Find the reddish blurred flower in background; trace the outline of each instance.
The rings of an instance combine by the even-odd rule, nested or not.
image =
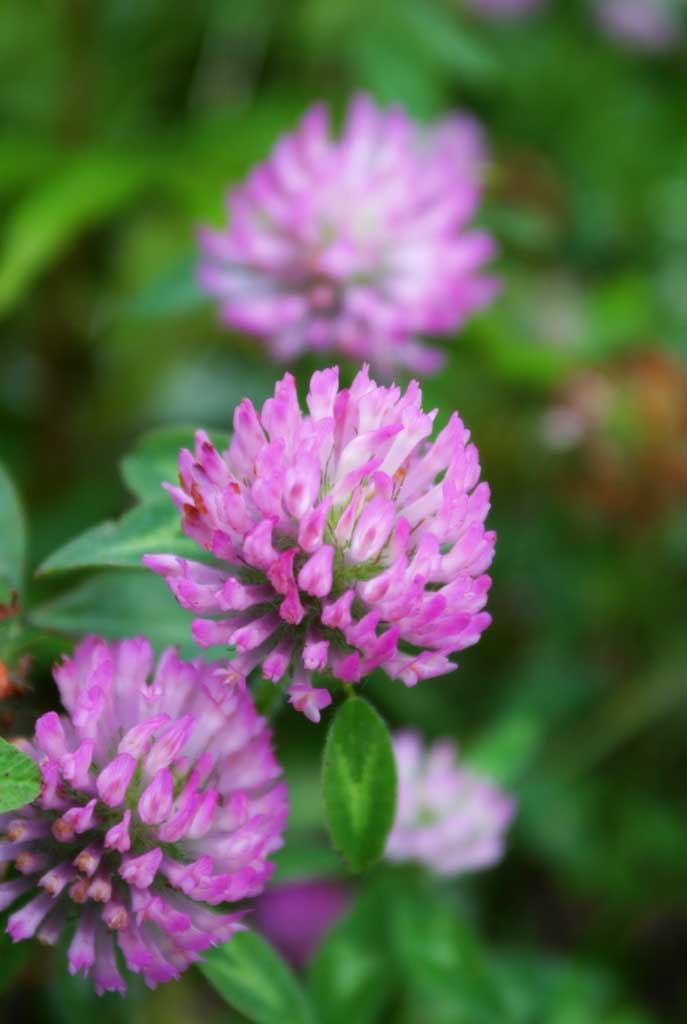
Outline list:
[[[577,473],[566,473],[567,486],[574,489],[576,498],[607,513],[627,515],[626,524],[650,522],[676,500],[687,498],[687,366],[681,358],[658,349],[647,348],[616,359],[604,366],[579,372],[566,384],[559,399],[544,416],[541,427],[544,440],[551,448],[567,452],[578,461]]]

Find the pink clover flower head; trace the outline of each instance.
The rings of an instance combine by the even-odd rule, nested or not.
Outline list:
[[[425,749],[419,736],[413,732],[400,732],[393,741],[398,777],[397,814],[387,841],[386,860],[421,862],[438,875],[451,876],[488,867],[499,861],[503,855],[505,833],[516,811],[515,801],[486,779],[472,773],[458,764],[452,741],[440,741]]]
[[[287,362],[305,351],[336,351],[358,361],[369,360],[386,372],[403,363],[418,373],[434,373],[441,363],[440,353],[421,344],[417,335],[450,333],[496,295],[496,280],[481,273],[484,264],[495,254],[495,244],[486,232],[468,227],[481,201],[486,157],[481,128],[471,116],[455,113],[427,127],[415,123],[401,108],[381,109],[366,94],[352,99],[340,138],[331,138],[326,106],[312,106],[294,132],[281,138],[268,158],[228,195],[228,226],[220,230],[202,229],[199,281],[203,290],[218,300],[221,318],[229,325],[263,339],[273,356]]]
[[[111,643],[89,636],[54,671],[66,714],[47,713],[37,720],[34,739],[22,747],[39,764],[43,778],[42,792],[34,803],[0,817],[0,862],[13,863],[16,873],[0,884],[0,912],[24,896],[30,897],[8,918],[7,931],[15,942],[33,937],[53,946],[70,920],[78,922],[67,953],[70,973],[90,976],[98,993],[127,990],[120,966],[142,975],[149,988],[176,978],[209,947],[227,941],[242,925],[243,910],[212,909],[260,894],[273,869],[268,856],[280,846],[287,810],[286,790],[270,745],[270,731],[246,693],[224,686],[203,661],[182,662],[173,648],[163,653],[154,670],[151,646],[143,636]]]
[[[456,412],[432,441],[435,412],[423,412],[420,387],[413,381],[403,393],[399,387],[379,387],[362,368],[349,389],[339,389],[337,367],[314,373],[307,398],[309,416],[301,413],[293,377],[286,373],[259,414],[247,398],[235,409],[233,438],[227,452],[219,453],[202,430],[196,434],[195,450],[180,452],[180,485],[166,487],[182,514],[184,531],[215,558],[211,565],[170,555],[145,555],[143,563],[163,577],[182,607],[200,613],[191,626],[199,645],[234,644],[237,653],[225,676],[241,687],[254,667],[273,683],[288,679],[291,704],[315,722],[332,699],[327,688],[314,685],[314,674],[327,674],[352,685],[379,667],[406,685],[454,671],[449,655],[474,644],[491,621],[484,609],[491,580],[485,573],[493,558],[495,534],[483,526],[490,506],[489,486],[481,482],[478,452]]]
[[[657,53],[671,50],[680,45],[684,37],[685,23],[685,14],[673,0],[596,0],[595,10],[598,23],[606,34],[618,43],[634,49]]]

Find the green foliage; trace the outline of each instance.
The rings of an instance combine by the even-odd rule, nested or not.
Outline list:
[[[160,498],[136,506],[118,520],[105,522],[88,530],[56,551],[38,567],[38,573],[43,574],[101,567],[139,568],[144,554],[171,553],[197,558],[198,546],[181,533],[179,512],[164,493]]]
[[[394,818],[396,799],[396,774],[394,756],[387,728],[379,714],[362,698],[353,697],[346,700],[338,712],[328,734],[324,750],[322,779],[324,804],[327,823],[334,845],[342,854],[353,871],[360,872],[367,869],[381,857]]]
[[[361,1024],[371,1024],[379,1018],[395,986],[393,965],[388,953],[386,935],[389,892],[385,886],[371,885],[363,892],[351,913],[333,927],[320,946],[309,971],[309,990],[321,1024],[348,1024],[352,1021]]]
[[[392,943],[399,976],[405,979],[408,1020],[425,1012],[429,1020],[457,1024],[485,1024],[504,1019],[500,991],[491,976],[487,952],[464,919],[464,912],[424,881],[402,879],[395,889],[389,908],[390,915],[388,941]]]
[[[0,314],[5,312],[24,295],[39,273],[52,263],[81,232],[108,219],[124,206],[132,202],[146,183],[148,167],[137,160],[123,160],[121,155],[97,151],[81,155],[75,159],[65,159],[62,166],[15,207],[11,216],[4,226],[0,254]]]
[[[11,480],[1,463],[0,466],[0,587],[4,586],[18,589],[21,584],[24,572],[26,539],[24,515],[20,500]]]
[[[0,995],[7,990],[13,984],[28,958],[29,950],[26,943],[13,943],[7,934],[0,930]]]
[[[314,1024],[314,1020],[305,994],[290,970],[270,945],[255,933],[245,932],[236,935],[226,944],[209,951],[200,969],[226,1002],[240,1011],[249,1021],[261,1024]]]
[[[534,716],[528,717],[524,715],[508,714],[498,720],[488,729],[483,731],[476,742],[467,751],[466,760],[472,769],[508,786],[514,785],[534,760],[541,737],[541,725]]]
[[[0,813],[14,810],[32,802],[40,794],[41,784],[41,774],[37,764],[31,758],[0,738]]]
[[[34,627],[66,634],[75,637],[85,633],[96,633],[108,639],[117,639],[145,632],[157,650],[170,646],[179,646],[183,654],[188,657],[197,655],[198,651],[190,636],[190,616],[172,600],[164,581],[149,571],[113,571],[100,573],[80,583],[75,587],[33,608],[30,613],[30,620]],[[226,649],[221,654],[226,657]]]

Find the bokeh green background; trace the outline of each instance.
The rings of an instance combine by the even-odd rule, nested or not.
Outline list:
[[[459,410],[473,431],[493,493],[492,523],[499,533],[491,605],[495,623],[454,675],[413,689],[375,679],[366,690],[393,726],[413,724],[429,736],[452,735],[470,760],[513,789],[521,806],[505,863],[487,874],[426,889],[427,880],[371,879],[368,918],[342,938],[331,972],[357,964],[384,1002],[377,1012],[371,994],[345,1020],[439,1024],[643,1024],[687,1019],[683,950],[687,941],[685,612],[687,565],[687,68],[684,49],[656,58],[620,49],[599,34],[586,3],[556,0],[535,16],[503,25],[469,16],[457,0],[290,1],[5,0],[0,17],[0,456],[16,481],[28,513],[30,570],[71,537],[133,504],[116,466],[143,430],[184,423],[226,430],[239,397],[265,398],[279,372],[252,340],[226,333],[194,286],[195,227],[220,218],[223,194],[315,98],[325,98],[341,113],[351,92],[362,88],[425,119],[460,105],[477,113],[488,131],[493,160],[482,219],[499,239],[504,290],[497,303],[448,343],[446,372],[424,383],[425,406]],[[28,577],[20,597],[26,630],[17,646],[2,625],[0,657],[33,652],[29,695],[1,706],[4,732],[26,729],[37,708],[53,706],[49,661],[82,629],[188,637],[186,620],[141,571],[122,569]],[[149,995],[135,988],[125,1002],[96,998],[64,973],[63,955],[13,948],[0,940],[0,1006],[6,1018],[50,1022],[185,1022],[235,1019],[197,975]],[[292,790],[292,837],[279,869],[283,878],[336,870],[323,838],[318,783],[322,732],[286,713],[276,727]],[[295,368],[301,388],[315,363]],[[370,939],[371,918],[388,930]]]

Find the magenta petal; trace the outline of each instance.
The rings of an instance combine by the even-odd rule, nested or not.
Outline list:
[[[133,756],[127,753],[120,753],[99,773],[96,783],[98,794],[102,801],[111,807],[119,806],[123,801],[130,783],[137,768],[137,761]]]

